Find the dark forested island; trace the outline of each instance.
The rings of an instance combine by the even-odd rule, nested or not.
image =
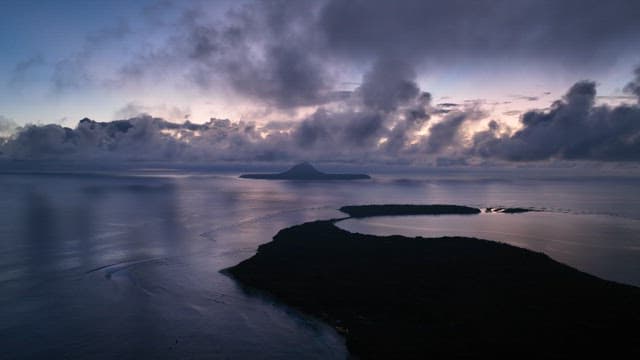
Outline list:
[[[391,216],[414,215],[464,215],[477,214],[481,212],[479,209],[471,207],[455,205],[414,205],[404,204],[400,205],[392,204],[386,205],[370,205],[348,206],[341,207],[339,210],[355,218],[379,216]]]
[[[337,227],[334,220],[311,222],[281,230],[270,243],[260,246],[256,255],[225,271],[249,287],[263,290],[290,305],[324,319],[345,335],[350,352],[362,358],[538,358],[574,358],[615,354],[632,358],[640,356],[640,344],[637,340],[637,330],[640,326],[640,289],[600,279],[557,262],[543,254],[500,243],[472,238],[454,237],[431,238],[392,236],[385,237],[350,233]],[[342,210],[357,215],[363,208],[375,215],[382,215],[378,208],[365,207],[355,211],[352,206]],[[397,208],[387,207],[390,215],[398,214]]]
[[[280,173],[268,173],[246,174],[240,175],[241,178],[276,180],[347,180],[370,179],[370,176],[366,174],[330,173],[325,173],[317,170],[317,169],[307,162],[303,162],[292,167],[288,170]]]

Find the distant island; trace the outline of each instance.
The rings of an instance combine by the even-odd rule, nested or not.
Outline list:
[[[399,236],[379,236],[351,233],[337,227],[334,220],[311,222],[281,230],[270,243],[261,245],[254,256],[224,271],[247,286],[265,291],[288,304],[325,320],[345,336],[349,352],[362,359],[413,358],[497,358],[501,359],[582,358],[612,354],[636,359],[640,353],[636,330],[640,325],[640,289],[600,279],[557,262],[543,254],[496,242],[466,237],[414,238]],[[342,211],[361,217],[414,213],[419,210],[433,214],[447,214],[460,209],[471,214],[478,211],[440,205],[409,208],[405,205],[379,205],[356,207],[342,207]]]
[[[490,213],[497,213],[516,214],[530,212],[539,212],[540,210],[533,209],[529,208],[524,208],[516,207],[510,208],[496,207],[492,208],[490,207],[485,209],[485,212]]]
[[[419,215],[464,215],[477,214],[482,213],[480,209],[465,206],[453,205],[396,205],[373,205],[345,206],[340,208],[339,210],[355,218],[371,217],[376,216],[396,216]]]
[[[370,179],[370,176],[366,174],[359,174],[337,173],[334,174],[321,172],[307,162],[303,162],[292,167],[288,170],[280,173],[266,173],[246,174],[240,175],[240,178],[276,180],[347,180]]]

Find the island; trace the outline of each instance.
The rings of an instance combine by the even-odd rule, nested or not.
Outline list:
[[[281,230],[271,242],[260,246],[254,256],[224,271],[253,292],[261,291],[287,304],[324,320],[344,335],[349,352],[362,359],[417,358],[470,358],[537,359],[548,358],[563,359],[598,356],[637,358],[640,352],[637,330],[640,326],[640,288],[603,280],[555,261],[544,254],[497,242],[466,237],[412,238],[400,236],[379,236],[351,233],[336,226],[337,219],[306,223]],[[382,209],[344,207],[348,214],[362,215],[361,209]],[[398,215],[397,208],[388,207],[390,215]]]
[[[255,179],[278,180],[347,180],[370,179],[370,175],[364,174],[333,173],[325,173],[318,170],[309,163],[307,162],[303,162],[292,167],[286,171],[279,173],[266,173],[246,174],[240,175],[240,178]]]
[[[498,213],[513,214],[517,214],[529,212],[539,212],[540,210],[529,208],[513,207],[509,208],[499,207],[490,207],[485,209],[485,212],[490,213]]]
[[[338,209],[354,218],[360,218],[378,216],[396,216],[419,215],[463,215],[478,214],[482,211],[476,208],[457,205],[417,205],[403,204],[399,205],[393,204],[388,204],[384,205],[373,205],[345,206]]]

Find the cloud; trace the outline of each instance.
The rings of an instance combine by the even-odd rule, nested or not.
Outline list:
[[[520,127],[513,129],[495,120],[489,121],[486,129],[474,132],[472,124],[487,118],[482,103],[470,103],[458,106],[445,114],[431,104],[432,96],[415,85],[411,67],[402,62],[380,62],[373,65],[363,77],[362,84],[342,100],[322,106],[298,121],[261,123],[212,119],[202,125],[186,121],[176,123],[146,115],[109,122],[98,122],[83,118],[74,129],[56,125],[29,125],[17,128],[7,118],[0,118],[0,132],[9,133],[0,140],[1,157],[13,159],[61,159],[119,161],[136,160],[201,161],[265,161],[322,160],[366,162],[429,163],[439,166],[461,165],[489,161],[523,162],[557,160],[576,161],[640,161],[640,104],[596,105],[596,84],[591,81],[578,81],[547,110],[532,110],[520,115]]]
[[[395,59],[380,59],[364,74],[362,83],[351,95],[347,102],[336,110],[322,108],[300,123],[294,133],[297,143],[308,148],[327,149],[340,149],[343,153],[356,154],[361,157],[369,157],[395,155],[405,149],[408,143],[429,119],[431,95],[421,91],[415,81],[416,74],[408,63]],[[343,158],[343,154],[333,154]]]
[[[10,119],[0,115],[0,143],[14,133],[18,126],[15,122]]]
[[[626,41],[638,44],[640,4],[632,0],[616,0],[605,2],[592,1],[587,5],[581,0],[548,1],[530,0],[505,1],[485,0],[436,0],[432,1],[410,0],[390,2],[382,0],[362,0],[350,1],[332,0],[323,8],[319,24],[331,47],[347,55],[375,56],[381,53],[390,54],[402,54],[410,58],[435,57],[444,61],[461,57],[497,57],[505,56],[525,58],[529,57],[559,59],[580,66],[586,62],[609,57],[604,50]]]
[[[169,82],[181,87],[189,86],[207,93],[231,90],[256,102],[284,109],[322,105],[343,99],[344,94],[335,92],[345,80],[339,76],[368,62],[401,61],[414,67],[426,63],[447,63],[463,58],[541,60],[565,63],[573,68],[601,62],[610,62],[612,50],[619,54],[640,45],[640,5],[634,0],[613,0],[606,2],[590,2],[587,7],[581,0],[550,1],[526,0],[509,1],[479,0],[470,2],[461,0],[402,0],[391,3],[381,0],[357,1],[325,0],[320,1],[302,0],[298,1],[250,1],[232,8],[223,16],[212,16],[208,3],[173,4],[169,6],[147,6],[138,21],[137,36],[154,38],[117,59],[118,72],[103,82],[112,86],[139,85],[142,80],[153,82]],[[124,37],[134,32],[123,22],[90,36],[82,50],[57,64],[53,80],[56,88],[71,88],[97,82],[96,75],[89,65],[101,45]],[[379,89],[361,89],[371,96],[378,96]],[[416,89],[405,83],[407,96]]]
[[[455,147],[459,145],[461,126],[475,114],[471,111],[467,112],[457,111],[446,115],[443,120],[430,127],[430,135],[425,144],[424,151],[428,154],[434,154],[441,153],[444,148],[448,146],[453,146]]]
[[[175,123],[145,115],[136,115],[146,108],[132,102],[122,109],[121,114],[137,114],[126,120],[100,122],[84,119],[73,129],[55,125],[40,126],[30,125],[21,128],[1,147],[5,157],[24,159],[61,159],[152,160],[164,159],[180,161],[201,160],[264,160],[321,159],[350,160],[369,159],[374,162],[379,157],[391,156],[405,150],[429,118],[431,95],[418,89],[412,67],[401,61],[384,60],[373,65],[363,78],[362,84],[352,92],[347,92],[340,101],[320,107],[310,115],[297,122],[283,123],[272,122],[259,126],[253,123],[214,119],[201,125],[189,122]]]
[[[523,95],[519,95],[515,94],[517,95],[510,95],[510,97],[515,99],[522,100],[531,101],[535,101],[539,100],[540,97],[536,96]]]
[[[635,78],[625,86],[624,91],[628,93],[632,94],[636,96],[639,102],[640,102],[640,66],[636,67],[636,68],[634,72],[635,76]]]
[[[522,128],[511,134],[500,133],[500,129],[495,122],[490,129],[474,134],[474,144],[471,150],[473,155],[489,158],[494,158],[512,161],[540,161],[554,159],[569,160],[640,161],[640,107],[636,105],[621,105],[613,107],[605,105],[595,105],[596,93],[596,84],[590,81],[580,81],[572,86],[563,98],[555,102],[549,111],[529,111],[521,116]]]
[[[53,124],[45,125],[28,125],[21,128],[2,145],[2,152],[6,157],[14,159],[49,159],[58,160],[62,159],[89,160],[98,159],[119,161],[134,160],[179,160],[183,161],[211,159],[225,160],[233,159],[235,154],[243,159],[258,156],[250,152],[249,143],[259,138],[259,134],[255,132],[255,125],[242,122],[233,123],[228,120],[212,119],[204,124],[194,124],[188,121],[179,124],[145,115],[129,119],[106,122],[98,122],[88,119],[82,119],[74,129]]]
[[[154,80],[170,73],[182,78],[182,82],[206,92],[230,88],[243,96],[282,108],[287,108],[328,103],[341,96],[333,90],[334,79],[324,55],[329,53],[323,48],[321,39],[312,31],[319,2],[310,1],[284,2],[280,1],[250,3],[230,10],[222,20],[212,20],[205,8],[194,5],[185,9],[175,24],[169,28],[169,36],[159,45],[140,50],[134,58],[127,60],[120,68],[119,77],[112,82],[119,84],[146,79]]]
[[[640,46],[640,5],[634,0],[613,0],[606,2],[589,2],[588,7],[580,0],[551,1],[527,0],[479,0],[470,2],[461,0],[403,0],[391,3],[380,0],[360,1],[303,0],[299,1],[249,1],[233,7],[225,14],[212,14],[210,7],[218,11],[221,7],[206,2],[172,3],[163,2],[145,7],[142,13],[128,21],[122,20],[89,35],[77,52],[54,63],[51,82],[55,91],[79,89],[100,85],[111,90],[159,85],[199,91],[207,95],[223,93],[227,97],[236,96],[249,99],[253,104],[291,111],[299,107],[320,106],[344,100],[347,94],[338,91],[352,75],[372,63],[384,66],[390,62],[406,63],[406,67],[391,65],[397,71],[414,71],[424,64],[456,62],[460,59],[510,59],[526,61],[549,60],[577,67],[594,62],[611,61],[611,53],[620,54]],[[359,85],[364,99],[382,107],[376,110],[395,107],[393,103],[414,96],[416,80],[388,86],[404,87],[405,93],[392,90],[399,98],[386,98],[387,104],[373,97],[384,97],[383,89]],[[439,112],[446,113],[449,109],[442,107]],[[416,79],[410,74],[406,74],[407,79]]]
[[[61,59],[54,64],[53,71],[51,75],[51,83],[54,91],[56,92],[81,89],[99,82],[91,68],[100,51],[109,44],[123,39],[131,33],[129,23],[123,19],[121,19],[112,25],[88,34],[86,37],[82,46],[76,53]],[[103,63],[100,67],[104,67]]]
[[[10,75],[9,84],[10,86],[20,85],[26,81],[29,77],[30,73],[36,69],[45,65],[46,63],[42,55],[36,55],[17,63]]]
[[[364,104],[373,109],[387,112],[394,110],[399,106],[412,99],[416,98],[420,91],[418,86],[415,81],[416,75],[414,71],[410,65],[400,60],[394,59],[380,59],[375,63],[370,71],[365,74],[362,85],[359,88]]]
[[[179,121],[188,120],[190,117],[190,110],[187,108],[183,108],[175,106],[168,106],[164,104],[153,106],[144,105],[136,102],[130,102],[116,111],[114,114],[115,118],[121,119],[138,117],[144,115],[153,114],[156,116],[172,121]]]

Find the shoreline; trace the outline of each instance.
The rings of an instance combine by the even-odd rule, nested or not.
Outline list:
[[[640,288],[603,280],[555,261],[544,254],[493,241],[461,237],[430,238],[394,236],[379,236],[351,233],[334,225],[344,218],[310,222],[280,230],[272,242],[261,245],[254,256],[223,271],[244,285],[264,291],[287,305],[324,320],[344,335],[350,352],[363,358],[446,356],[459,357],[487,355],[502,357],[521,356],[524,348],[533,357],[554,354],[565,357],[604,353],[609,349],[633,355],[640,354],[640,349],[632,333],[624,329],[640,326]],[[422,207],[425,212],[434,215],[434,207]],[[398,207],[387,205],[386,209],[397,213]]]

